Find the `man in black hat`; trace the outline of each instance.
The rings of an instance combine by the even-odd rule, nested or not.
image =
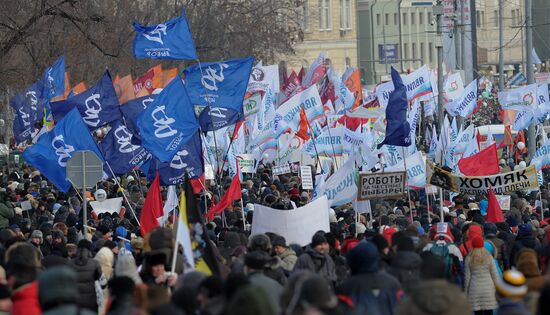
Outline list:
[[[253,251],[245,254],[245,273],[250,281],[251,284],[258,287],[264,291],[270,299],[274,307],[276,307],[278,314],[279,308],[279,303],[283,288],[278,282],[269,277],[264,274],[266,267],[272,264],[273,258],[267,253],[263,251]]]
[[[272,244],[274,253],[278,259],[278,263],[277,265],[281,267],[285,272],[290,272],[294,269],[297,259],[296,253],[291,248],[287,247],[286,241],[284,237],[277,235],[273,238]]]
[[[293,271],[302,270],[307,270],[317,274],[325,278],[325,279],[333,284],[337,281],[337,277],[334,263],[329,254],[330,247],[323,231],[318,231],[313,235],[311,244],[302,255],[298,258]]]

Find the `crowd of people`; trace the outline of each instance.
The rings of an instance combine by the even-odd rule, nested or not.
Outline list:
[[[518,192],[511,195],[511,209],[505,213],[505,221],[494,224],[486,221],[483,214],[488,202],[483,196],[459,195],[444,201],[444,209],[439,208],[439,201],[420,192],[411,191],[411,203],[404,200],[371,200],[372,213],[356,213],[351,204],[329,209],[330,231],[319,231],[311,237],[311,243],[305,247],[289,243],[284,236],[271,233],[250,235],[255,203],[283,210],[307,204],[312,196],[301,188],[300,176],[291,174],[272,176],[270,165],[260,165],[256,174],[242,181],[243,199],[206,224],[206,230],[215,253],[218,274],[206,274],[186,267],[182,248],[175,254],[175,233],[170,223],[145,235],[140,235],[139,226],[130,208],[139,216],[147,193],[147,181],[137,173],[121,178],[121,187],[110,180],[102,181],[92,192],[102,188],[110,199],[126,193],[125,212],[95,216],[91,208],[84,209],[78,192],[60,193],[39,172],[24,166],[2,174],[0,183],[0,314],[201,314],[216,315],[249,314],[264,315],[289,314],[509,314],[550,314],[550,288],[547,270],[550,256],[549,191],[542,188],[541,194]],[[226,176],[220,179],[207,181],[197,203],[205,214],[205,206],[218,201],[232,179]],[[88,214],[88,222],[81,221],[85,210]],[[542,201],[535,208],[535,200]]]

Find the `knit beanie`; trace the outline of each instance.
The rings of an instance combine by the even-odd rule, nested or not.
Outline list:
[[[483,248],[484,246],[484,242],[483,238],[477,236],[473,238],[471,242],[472,242],[472,246],[475,248]]]
[[[496,284],[496,289],[498,294],[503,297],[508,298],[517,298],[521,299],[527,292],[526,278],[522,273],[516,270],[511,269],[504,272],[502,278],[498,277]]]

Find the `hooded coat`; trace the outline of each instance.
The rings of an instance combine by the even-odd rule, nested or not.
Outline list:
[[[311,248],[307,248],[305,252],[298,258],[294,267],[294,272],[298,270],[307,270],[317,274],[323,277],[328,281],[334,284],[337,280],[335,265],[330,255],[324,253],[320,253],[316,251]]]
[[[9,220],[13,218],[15,216],[15,212],[13,208],[7,201],[5,192],[1,193],[0,194],[0,229],[7,228],[9,225]]]
[[[77,252],[77,257],[71,261],[71,265],[77,273],[77,285],[80,295],[79,305],[84,308],[86,308],[97,312],[98,308],[95,286],[95,281],[101,278],[102,273],[100,264],[95,260],[91,258],[91,254],[88,248],[79,248]]]
[[[498,304],[496,300],[496,293],[495,284],[498,280],[499,276],[494,259],[493,260],[488,252],[489,258],[486,263],[480,264],[474,264],[472,260],[472,256],[468,255],[465,260],[465,291],[469,300],[473,311],[486,310],[493,310],[497,308]],[[486,251],[483,247],[475,250],[481,250]]]
[[[396,278],[379,268],[380,264],[380,256],[376,246],[370,242],[362,241],[347,254],[347,261],[351,271],[351,276],[343,282],[341,286],[337,290],[339,294],[349,297],[355,306],[354,314],[393,314],[393,310],[397,303],[401,286],[399,282]]]
[[[541,245],[539,240],[535,238],[533,234],[531,225],[527,224],[521,224],[518,228],[518,233],[511,249],[510,258],[512,265],[516,266],[516,259],[518,254],[521,249],[526,248],[530,248],[534,250],[538,253],[541,249]]]
[[[395,311],[395,315],[467,315],[471,314],[468,305],[467,299],[465,295],[458,286],[454,285],[443,279],[435,279],[433,280],[426,280],[419,283],[410,293],[397,307]]]
[[[391,265],[388,271],[389,273],[399,280],[405,292],[409,293],[412,288],[419,282],[420,278],[420,268],[422,263],[422,259],[416,252],[410,251],[398,251],[394,258],[393,257]]]

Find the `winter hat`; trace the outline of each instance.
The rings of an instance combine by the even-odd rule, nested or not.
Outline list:
[[[520,299],[527,294],[527,290],[526,279],[524,275],[519,271],[511,269],[504,272],[502,278],[498,277],[497,279],[496,286],[497,293],[501,296],[507,298],[516,298]]]
[[[31,235],[31,238],[38,238],[42,239],[43,238],[43,234],[42,231],[38,230],[34,230]]]
[[[409,251],[414,252],[415,250],[414,242],[413,242],[412,238],[411,238],[407,236],[403,236],[399,238],[398,238],[396,242],[397,247],[397,251]]]
[[[270,262],[271,260],[271,256],[267,253],[263,251],[253,251],[246,254],[245,257],[244,261],[246,266],[250,268],[258,270],[262,270],[265,268],[266,264]]]
[[[366,230],[366,226],[362,223],[359,222],[355,225],[356,231],[358,234],[364,234]]]
[[[77,283],[77,275],[75,271],[69,267],[63,266],[56,267],[53,267],[41,273],[38,279],[38,296],[42,312],[62,304],[76,304],[80,298],[78,290],[74,290],[74,284]]]
[[[350,268],[352,274],[368,273],[372,273],[377,272],[379,268],[380,256],[377,248],[372,242],[362,241],[350,251],[346,256],[348,265]]]
[[[277,235],[273,238],[272,242],[272,246],[275,247],[277,246],[286,247],[286,239],[282,236]]]
[[[142,283],[142,279],[139,276],[134,258],[131,253],[127,252],[125,248],[121,248],[115,265],[115,277],[128,277],[132,279],[134,283],[138,284]]]
[[[313,235],[311,243],[311,247],[313,248],[324,243],[328,243],[328,242],[323,231],[318,231]]]
[[[313,274],[303,281],[300,293],[300,300],[306,304],[304,305],[316,307],[322,309],[330,309],[336,307],[338,303],[338,300],[333,291],[330,284],[322,277],[318,275]]]
[[[79,241],[77,245],[78,245],[78,248],[85,248],[89,250],[90,251],[92,251],[92,243],[89,241],[85,239],[83,239]]]
[[[440,239],[444,240],[449,243],[453,243],[454,242],[454,238],[451,231],[449,224],[444,222],[440,222],[435,225],[433,225],[431,229],[430,234],[433,235],[432,240],[438,240]]]
[[[540,276],[541,274],[539,270],[538,259],[537,253],[531,248],[524,247],[520,250],[516,256],[516,264],[517,270],[523,273],[526,278]]]
[[[484,234],[485,237],[492,237],[496,236],[497,232],[497,227],[494,223],[490,222],[486,222],[483,226]]]
[[[532,229],[531,225],[527,224],[520,224],[518,227],[518,237],[529,235],[533,234],[532,233]]]
[[[237,291],[227,304],[225,311],[226,315],[272,315],[277,314],[277,310],[278,306],[273,304],[269,297],[264,290],[258,290],[255,286],[247,285]]]
[[[483,248],[484,246],[484,242],[482,237],[476,236],[471,240],[473,248]]]

